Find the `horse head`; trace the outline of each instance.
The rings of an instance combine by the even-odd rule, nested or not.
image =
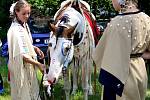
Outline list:
[[[49,25],[50,30],[52,31],[51,34],[49,43],[50,53],[50,60],[49,71],[47,77],[49,82],[52,84],[56,83],[62,71],[62,69],[67,68],[69,63],[70,63],[73,57],[74,47],[73,45],[74,33],[78,25],[78,21],[79,19],[76,20],[76,18],[71,21],[72,20],[71,16],[66,13],[65,12],[67,11],[63,11],[58,17],[60,18],[56,20],[52,23],[48,23]],[[71,7],[66,9],[69,12],[71,8],[71,11],[74,11]]]

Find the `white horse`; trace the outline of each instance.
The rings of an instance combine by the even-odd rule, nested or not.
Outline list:
[[[91,12],[90,11],[90,7],[85,1],[79,0],[67,0],[62,3],[60,8],[56,13],[54,17],[55,24],[50,23],[49,25],[52,32],[50,37],[49,46],[50,54],[49,52],[50,58],[50,63],[49,70],[48,74],[44,74],[44,84],[49,86],[48,87],[48,92],[50,95],[50,86],[53,84],[57,83],[57,81],[63,70],[64,78],[64,88],[66,95],[66,99],[69,100],[69,95],[71,87],[71,80],[70,82],[69,77],[68,66],[70,65],[72,69],[73,79],[73,89],[72,94],[76,94],[78,78],[77,76],[78,70],[81,66],[81,72],[82,86],[84,93],[84,99],[87,100],[89,95],[93,94],[92,84],[91,81],[91,77],[93,62],[91,56],[92,51],[95,47],[93,32],[96,32],[94,28],[96,24],[94,24],[95,19]]]

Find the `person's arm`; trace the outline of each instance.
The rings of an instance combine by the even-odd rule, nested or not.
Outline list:
[[[45,65],[31,58],[26,55],[23,55],[23,60],[28,63],[32,64],[38,67],[41,72],[43,73],[45,69]]]
[[[143,53],[142,57],[145,59],[150,59],[150,52],[148,51],[147,51]]]
[[[35,51],[38,55],[40,58],[41,59],[45,58],[44,57],[44,53],[38,48],[39,47],[33,46]]]

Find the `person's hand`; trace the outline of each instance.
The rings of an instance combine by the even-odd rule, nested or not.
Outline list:
[[[146,51],[147,52],[144,52],[142,56],[144,60],[145,59],[150,59],[150,52]]]
[[[34,46],[34,49],[36,53],[37,53],[41,60],[42,59],[44,58],[44,54],[38,47]]]
[[[39,62],[38,67],[42,74],[43,72],[43,75],[46,69],[46,65],[40,63]]]

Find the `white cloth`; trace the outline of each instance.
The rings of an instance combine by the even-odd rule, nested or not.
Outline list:
[[[26,27],[21,26],[21,25],[14,21],[11,25],[8,31],[7,37],[8,43],[9,57],[9,61],[8,65],[10,74],[10,78],[11,94],[11,99],[14,100],[40,100],[40,97],[38,97],[39,93],[39,89],[38,82],[36,77],[36,73],[35,66],[34,66],[31,64],[27,63],[23,61],[23,55],[25,55],[30,58],[32,59],[36,58],[36,54],[33,47],[32,42],[31,35],[26,25],[25,25]]]

